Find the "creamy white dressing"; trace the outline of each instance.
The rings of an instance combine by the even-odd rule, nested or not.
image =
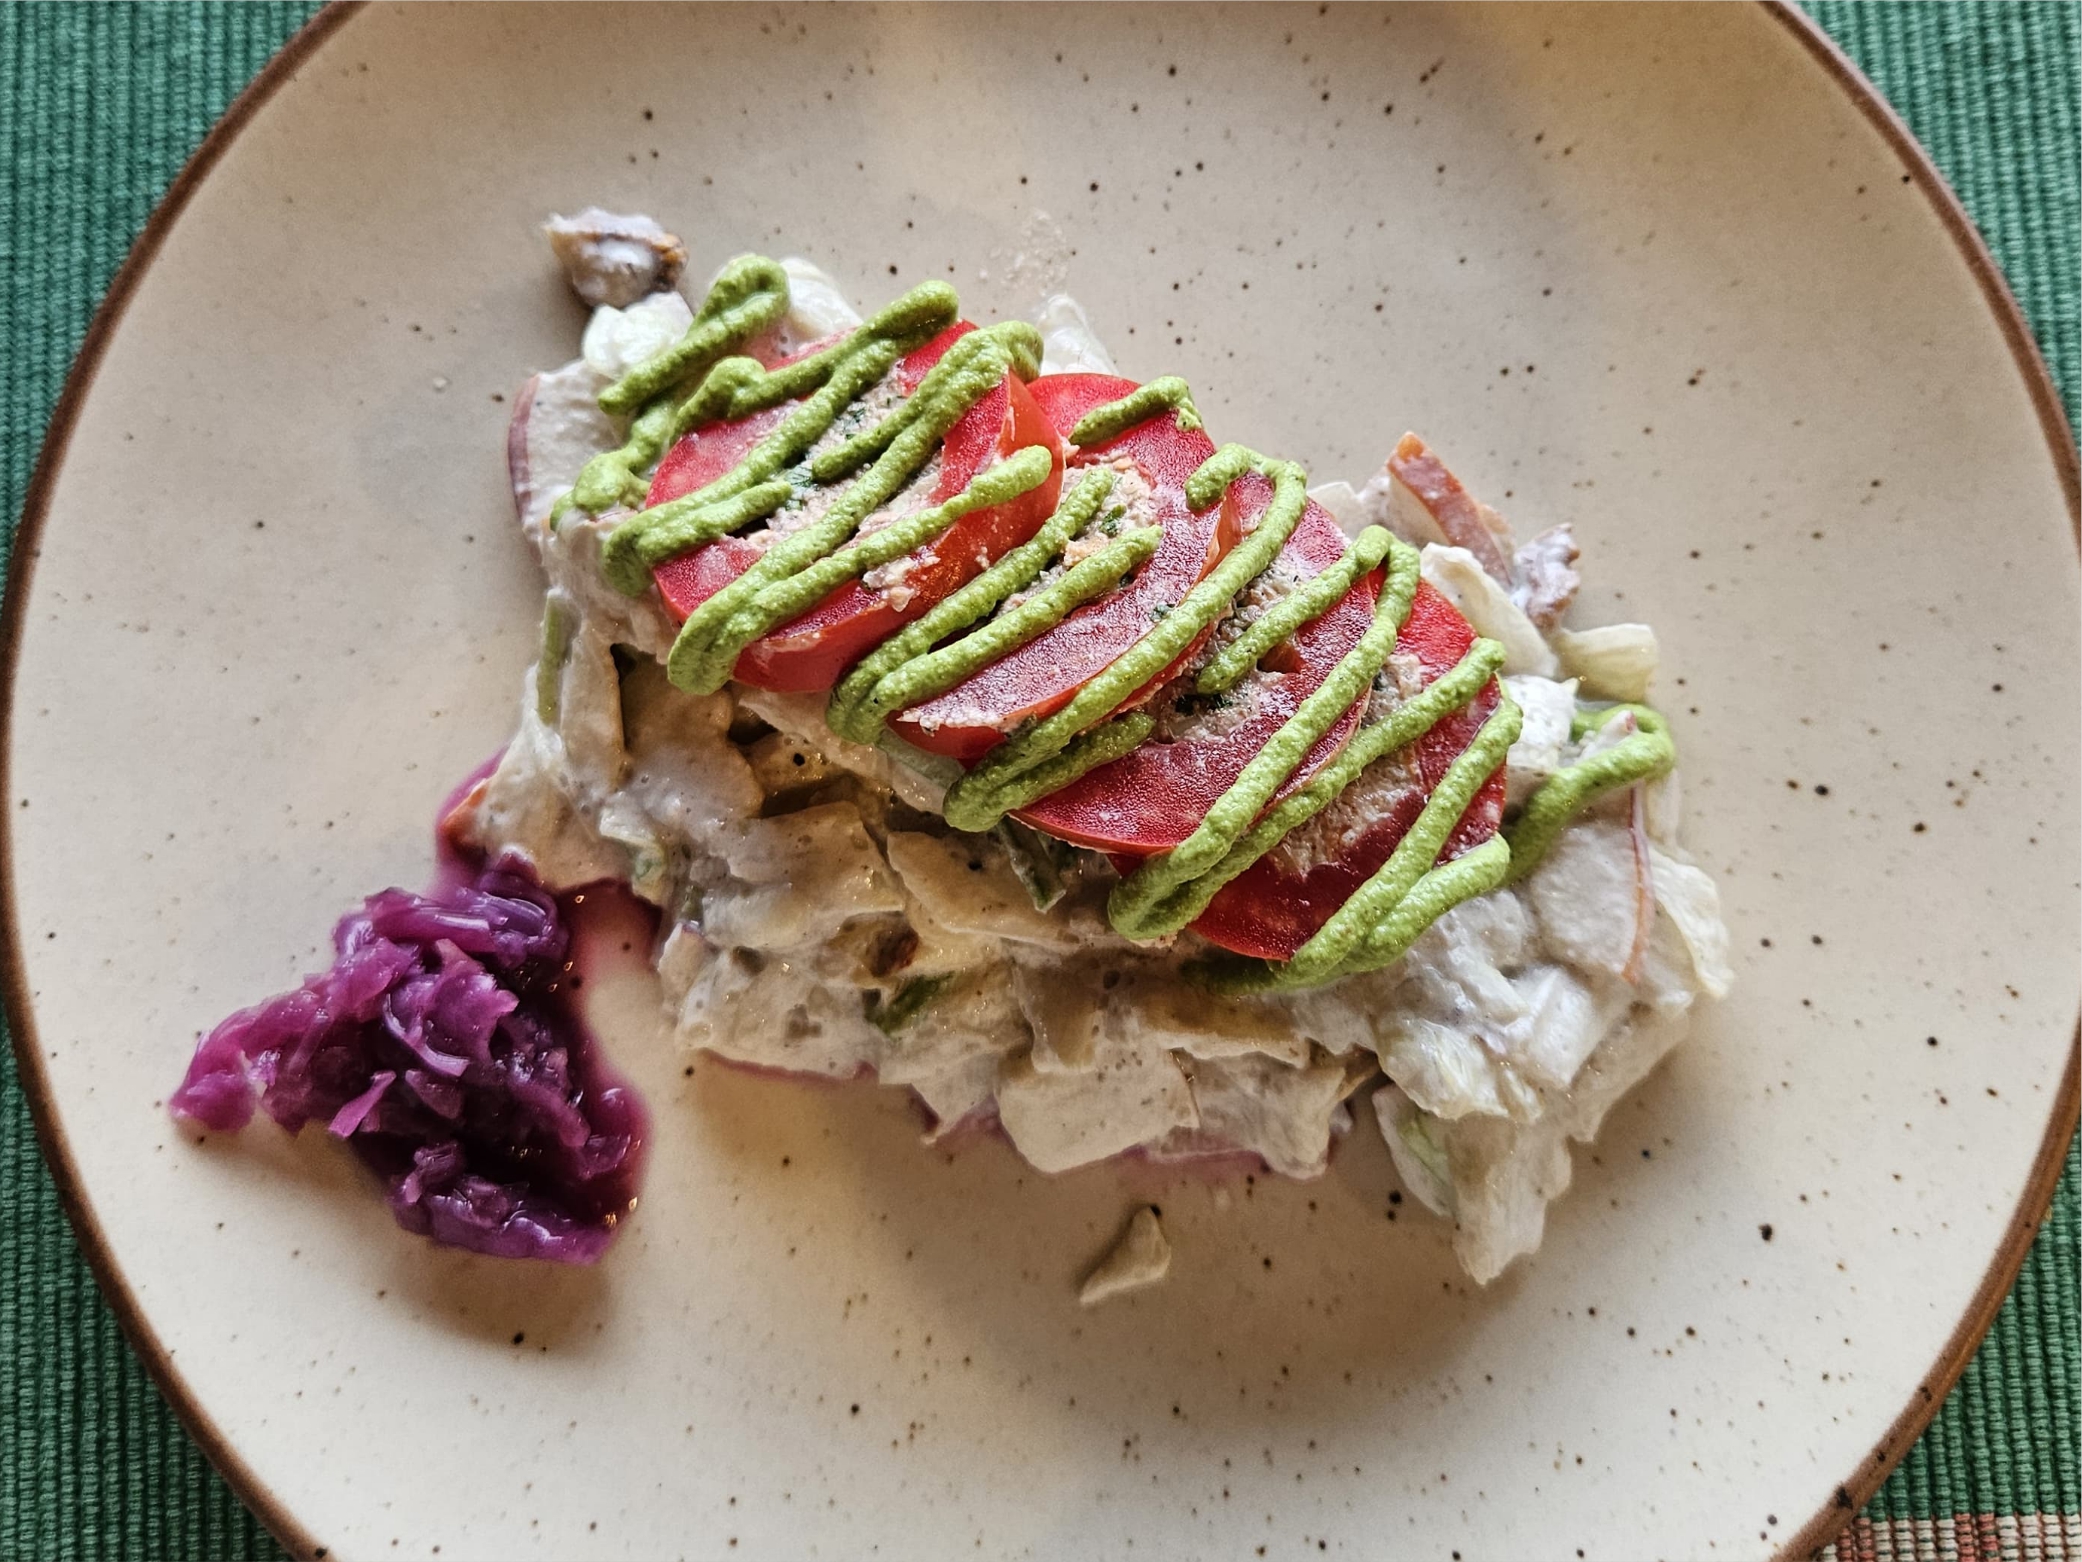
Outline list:
[[[1607,803],[1568,827],[1534,876],[1450,911],[1394,966],[1309,992],[1218,1003],[1179,974],[1202,947],[1189,933],[1156,945],[1129,945],[1104,920],[1113,870],[1097,855],[1060,850],[1061,899],[1038,909],[1007,837],[956,834],[937,817],[941,788],[882,753],[836,737],[822,724],[823,697],[730,688],[707,698],[672,689],[658,666],[675,629],[655,594],[625,598],[599,577],[599,538],[619,517],[569,513],[551,534],[541,518],[584,460],[620,435],[592,403],[609,360],[686,307],[676,300],[596,313],[581,361],[538,379],[515,433],[515,498],[565,624],[558,666],[530,670],[520,727],[476,810],[481,842],[525,854],[554,888],[615,876],[665,911],[658,972],[683,1045],[758,1067],[844,1079],[867,1073],[917,1092],[940,1133],[990,1117],[1040,1171],[1057,1172],[1132,1151],[1159,1158],[1248,1153],[1287,1177],[1320,1175],[1355,1089],[1370,1094],[1401,1175],[1424,1204],[1456,1219],[1462,1262],[1482,1281],[1537,1242],[1545,1202],[1568,1184],[1568,1150],[1682,1033],[1694,995],[1727,987],[1726,938],[1712,881],[1675,847],[1675,776],[1653,787],[1645,817],[1656,846],[1637,850],[1624,806]],[[1611,737],[1571,738],[1578,686],[1556,676],[1567,657],[1468,553],[1437,544],[1425,548],[1424,574],[1512,649],[1511,688],[1527,719],[1508,761],[1512,799]],[[1390,756],[1279,849],[1298,865],[1330,858],[1351,834],[1422,784],[1404,756]],[[783,337],[815,341],[859,318],[832,282],[806,262],[784,262],[799,289]],[[1111,365],[1073,300],[1054,298],[1043,313],[1052,368]],[[1092,1277],[1101,1295],[1164,1271],[1140,1225]],[[1389,509],[1388,484],[1316,490],[1348,528]],[[1590,646],[1639,659],[1639,639],[1588,632]],[[1262,610],[1284,586],[1269,576],[1244,608]],[[1407,657],[1390,664],[1391,682],[1413,683]]]
[[[601,378],[602,386],[624,375],[683,335],[694,319],[692,309],[680,294],[661,290],[621,309],[607,304],[596,308],[581,338],[581,359]]]

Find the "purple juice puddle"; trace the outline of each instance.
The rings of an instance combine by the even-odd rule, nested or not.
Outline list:
[[[214,1130],[241,1129],[257,1104],[289,1133],[320,1121],[377,1175],[398,1225],[441,1243],[495,1256],[587,1264],[601,1256],[637,1202],[649,1133],[648,1113],[634,1088],[612,1067],[585,1022],[579,997],[591,946],[635,931],[638,903],[617,886],[592,886],[555,898],[515,858],[489,864],[460,848],[444,828],[435,885],[424,895],[393,888],[373,896],[336,926],[334,964],[293,991],[229,1017],[202,1041],[170,1106],[177,1115]],[[490,770],[486,765],[443,804],[444,822]]]

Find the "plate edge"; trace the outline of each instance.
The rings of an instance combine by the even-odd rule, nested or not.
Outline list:
[[[1932,204],[1998,322],[2013,357],[2018,361],[2061,483],[2064,501],[2082,550],[2082,462],[2066,409],[2028,322],[1997,261],[1963,203],[1904,120],[1869,77],[1794,0],[1756,0],[1760,6],[1851,100],[1900,160],[1920,191]]]
[[[194,193],[253,117],[368,1],[330,0],[261,69],[214,124],[152,210],[89,324],[54,407],[23,502],[0,620],[0,799],[11,790],[14,695],[25,609],[49,501],[82,405],[134,291]],[[12,811],[0,807],[0,984],[21,1086],[44,1159],[83,1255],[127,1340],[182,1425],[237,1494],[286,1551],[318,1559],[328,1553],[251,1469],[195,1398],[139,1306],[83,1193],[67,1140],[54,1112],[34,1036],[15,904]],[[1913,1399],[1830,1501],[1773,1555],[1780,1562],[1800,1562],[1834,1539],[1873,1495],[1931,1421],[1995,1319],[2049,1210],[2070,1142],[2082,1117],[2082,1017],[2078,1019],[2057,1101],[2019,1202],[1968,1306]],[[2060,483],[2078,547],[2082,551],[2082,464],[2066,411],[2027,322],[1987,244],[1929,155],[1877,88],[1816,22],[1788,0],[1754,0],[1849,99],[1893,151],[1937,214],[1976,281],[2026,385]]]
[[[1869,1454],[1814,1515],[1773,1554],[1773,1562],[1804,1562],[1839,1537],[1930,1425],[1987,1334],[2017,1278],[2051,1206],[2069,1146],[2082,1122],[2082,1015],[2078,1020],[2053,1110],[2017,1206],[1965,1310],[1910,1402],[1888,1426]],[[1757,0],[1761,8],[1847,97],[1888,145],[1939,217],[1978,286],[2024,379],[2058,476],[2078,548],[2082,551],[2082,463],[2064,404],[2013,291],[1971,216],[1907,124],[1865,73],[1794,0]]]
[[[81,407],[97,376],[100,363],[136,289],[195,193],[252,118],[366,4],[366,0],[331,0],[296,31],[233,99],[171,181],[141,228],[90,320],[51,414],[16,525],[0,625],[0,798],[11,793],[14,692],[29,593],[52,492],[70,445]],[[22,958],[16,901],[12,810],[0,808],[0,984],[18,1076],[39,1147],[80,1251],[130,1347],[176,1418],[237,1496],[285,1550],[295,1557],[324,1558],[329,1552],[259,1477],[203,1407],[144,1314],[85,1195],[64,1129],[57,1119],[39,1053]]]

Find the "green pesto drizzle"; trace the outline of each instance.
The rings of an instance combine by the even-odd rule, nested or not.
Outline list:
[[[870,344],[896,345],[900,356],[953,323],[958,315],[958,299],[953,287],[934,281],[918,285],[870,316],[845,337],[796,362],[774,370],[738,371],[743,381],[719,417],[737,418],[805,396],[827,382],[838,368]]]
[[[1062,620],[1074,608],[1111,590],[1155,552],[1161,538],[1159,528],[1149,526],[1119,538],[1067,570],[1061,579],[947,647],[920,657],[883,679],[874,696],[876,706],[889,700],[891,709],[907,708],[944,693],[977,669],[989,665],[1035,639]]]
[[[1188,477],[1185,490],[1189,506],[1197,513],[1212,508],[1246,472],[1255,471],[1275,481],[1275,500],[1260,523],[1260,532],[1276,511],[1292,510],[1292,519],[1285,522],[1288,533],[1297,524],[1306,504],[1306,474],[1294,463],[1274,462],[1239,444],[1229,443],[1221,446]],[[1291,501],[1291,492],[1294,484],[1302,485],[1300,501]],[[1287,493],[1280,492],[1280,478],[1287,479]],[[1279,551],[1275,549],[1265,557],[1267,566]],[[1252,576],[1239,583],[1245,585]]]
[[[1423,886],[1419,906],[1437,905],[1424,925],[1457,902],[1444,897],[1479,880],[1487,870],[1469,870],[1441,879],[1455,864],[1440,869],[1433,866],[1446,840],[1485,780],[1503,761],[1521,726],[1521,712],[1506,692],[1471,744],[1454,759],[1415,821],[1384,863],[1291,958],[1283,963],[1252,960],[1209,962],[1198,969],[1211,985],[1223,992],[1255,992],[1313,985],[1389,962],[1372,960],[1372,937],[1393,911]],[[1507,865],[1509,847],[1502,848]]]
[[[682,339],[652,356],[602,392],[598,400],[604,412],[632,419],[623,446],[589,459],[570,490],[553,504],[548,523],[553,531],[572,505],[596,515],[618,503],[641,504],[645,485],[636,473],[653,465],[683,429],[678,426],[675,410],[663,394],[708,366],[713,361],[778,322],[787,309],[789,295],[785,271],[776,262],[756,254],[735,258],[722,270]]]
[[[650,585],[652,567],[735,528],[728,506],[757,489],[786,488],[783,502],[797,498],[811,487],[787,471],[851,403],[881,380],[902,355],[898,344],[873,341],[834,366],[832,374],[729,472],[699,489],[639,512],[620,523],[603,546],[603,564],[611,583],[626,594],[638,595]]]
[[[1419,574],[1418,551],[1397,539],[1389,541],[1391,570],[1368,630],[1244,768],[1190,836],[1171,851],[1154,856],[1117,885],[1109,898],[1109,918],[1124,936],[1143,940],[1167,935],[1193,919],[1151,914],[1175,891],[1223,861],[1312,748],[1363,697],[1392,652],[1411,606]]]
[[[1331,804],[1369,765],[1420,738],[1440,720],[1470,703],[1501,667],[1505,657],[1500,643],[1478,639],[1461,662],[1396,708],[1382,721],[1361,729],[1338,756],[1315,775],[1308,784],[1274,806],[1243,835],[1218,862],[1195,877],[1186,878],[1140,914],[1155,936],[1182,928],[1198,918],[1225,885],[1243,873],[1294,830]]]
[[[1170,611],[1108,667],[1084,685],[1060,710],[1001,743],[947,792],[944,815],[954,828],[981,831],[1037,794],[1021,778],[1064,753],[1076,736],[1106,717],[1177,658],[1201,632],[1225,612],[1234,595],[1271,564],[1301,518],[1306,502],[1304,472],[1292,463],[1269,460],[1239,445],[1220,448],[1187,480],[1187,501],[1197,510],[1209,509],[1245,470],[1258,470],[1273,481],[1274,495],[1253,532],[1241,542]]]
[[[1605,793],[1664,775],[1675,765],[1675,749],[1663,716],[1645,705],[1625,704],[1575,714],[1570,736],[1579,741],[1623,714],[1632,714],[1638,729],[1613,746],[1553,774],[1527,802],[1519,818],[1506,833],[1512,855],[1506,882],[1517,882],[1540,864],[1562,828],[1589,803]]]
[[[553,503],[548,520],[549,530],[556,531],[565,513],[574,506],[596,515],[620,503],[641,504],[647,485],[637,472],[655,465],[670,443],[673,408],[665,401],[646,409],[632,421],[623,446],[594,456],[585,463],[570,489]]]
[[[642,513],[652,519],[640,529],[627,521],[607,538],[602,551],[603,570],[612,585],[630,595],[630,584],[640,581],[637,591],[650,584],[650,570],[657,564],[777,513],[799,495],[794,485],[783,479],[772,479],[744,489],[725,498],[690,505],[691,494]]]
[[[745,255],[732,260],[715,279],[701,308],[680,341],[649,358],[600,393],[600,407],[612,415],[630,416],[659,394],[691,378],[735,346],[777,323],[788,308],[789,288],[784,268],[763,256]]]
[[[1335,564],[1324,569],[1259,615],[1237,639],[1209,659],[1196,680],[1196,691],[1204,695],[1224,692],[1243,679],[1262,656],[1310,622],[1330,611],[1362,575],[1378,566],[1394,546],[1409,554],[1414,571],[1416,553],[1393,541],[1386,529],[1369,525]]]
[[[996,783],[993,800],[999,805],[993,826],[1005,815],[1067,786],[1090,771],[1129,754],[1146,740],[1154,730],[1154,719],[1147,712],[1135,711],[1097,725],[1030,767]],[[950,787],[947,808],[952,810],[954,787]]]
[[[722,678],[712,680],[719,688],[744,646],[810,609],[841,585],[895,561],[937,539],[961,518],[976,511],[1002,505],[1043,484],[1053,467],[1049,450],[1029,445],[975,477],[965,488],[939,505],[917,511],[756,591],[699,653],[710,662],[722,664]],[[705,662],[688,674],[697,687],[712,681]],[[687,640],[684,632],[667,665],[671,673]]]
[[[1175,413],[1177,427],[1191,433],[1204,428],[1185,380],[1176,376],[1160,376],[1120,399],[1093,409],[1071,429],[1071,443],[1084,448],[1099,444],[1166,411]]]
[[[1128,534],[1075,565],[1049,587],[947,646],[917,655],[875,680],[873,685],[845,715],[856,723],[880,725],[890,713],[928,701],[1046,632],[1078,606],[1109,591],[1156,550],[1160,540],[1160,529],[1151,526]]]
[[[872,316],[841,341],[771,373],[749,358],[724,358],[676,410],[667,406],[663,422],[673,438],[708,421],[740,418],[799,398],[803,401],[749,451],[735,468],[702,488],[628,517],[609,535],[603,550],[603,570],[618,590],[636,596],[649,587],[651,567],[761,517],[757,514],[734,515],[718,506],[776,478],[796,464],[852,403],[875,387],[904,354],[953,322],[959,305],[953,290],[941,282],[922,284]],[[915,395],[884,423],[902,425]],[[791,492],[814,486],[816,463],[812,462],[811,482],[791,481]],[[656,416],[648,409],[637,422]]]
[[[949,684],[899,700],[894,692],[898,687],[929,687],[933,678],[908,673],[909,664],[925,658],[941,641],[966,629],[1039,577],[1059,557],[1071,539],[1082,534],[1114,486],[1115,473],[1099,468],[1084,473],[1033,538],[1015,548],[865,657],[836,686],[827,710],[827,724],[840,735],[861,743],[873,743],[890,713],[942,693]],[[985,664],[979,660],[955,679]],[[1076,604],[1066,604],[1057,621]]]
[[[1451,862],[1429,869],[1380,921],[1358,950],[1336,970],[1339,977],[1382,968],[1399,960],[1428,927],[1456,905],[1500,887],[1511,862],[1507,840],[1494,835]]]
[[[675,440],[692,428],[729,417],[733,406],[742,398],[751,399],[770,381],[768,371],[755,357],[734,356],[721,359],[673,409],[672,436]]]
[[[1039,365],[1039,337],[1033,326],[1012,322],[973,332],[956,341],[924,377],[905,408],[893,415],[902,425],[868,469],[814,524],[776,541],[752,567],[702,603],[685,619],[666,666],[673,684],[699,692],[713,692],[725,683],[740,651],[760,634],[761,613],[743,611],[768,587],[814,565],[850,539],[861,523],[899,494],[929,460],[955,422],[1010,372],[1032,373]]]
[[[963,336],[891,414],[806,461],[807,451],[911,349],[955,319],[954,291],[937,282],[912,290],[830,347],[775,372],[729,351],[775,323],[787,307],[786,274],[773,262],[747,255],[726,268],[684,337],[602,392],[603,409],[632,417],[624,447],[593,458],[551,514],[640,502],[646,485],[637,475],[688,429],[799,400],[800,404],[729,472],[694,493],[630,516],[605,541],[603,570],[621,591],[640,595],[655,564],[778,513],[812,489],[866,471],[815,524],[777,540],[754,566],[690,615],[667,663],[674,684],[706,691],[722,686],[744,647],[849,581],[926,545],[967,513],[1007,502],[1047,479],[1048,454],[1030,447],[985,471],[958,495],[856,539],[859,527],[917,477],[956,420],[1009,372],[1035,376],[1041,348],[1034,328],[1013,322]],[[1408,615],[1418,575],[1415,549],[1369,527],[1339,561],[1277,601],[1201,668],[1197,692],[1216,695],[1239,683],[1266,652],[1333,607],[1364,573],[1389,562],[1373,625],[1255,757],[1187,840],[1122,880],[1108,903],[1115,928],[1131,939],[1161,938],[1195,921],[1221,889],[1333,801],[1367,768],[1474,700],[1503,663],[1501,646],[1479,638],[1455,667],[1361,732],[1304,787],[1267,809],[1279,787],[1379,674]],[[1624,710],[1640,730],[1549,778],[1509,830],[1440,867],[1435,861],[1457,821],[1518,736],[1520,713],[1509,695],[1455,760],[1390,858],[1287,963],[1225,958],[1191,968],[1221,992],[1252,992],[1306,986],[1392,963],[1447,909],[1532,871],[1569,820],[1598,795],[1668,772],[1676,757],[1663,718],[1640,705],[1577,714],[1571,736],[1579,741]],[[1025,727],[950,786],[944,812],[956,829],[981,830],[1143,744],[1155,727],[1146,711],[1105,719],[1174,659],[1275,559],[1306,508],[1302,469],[1233,444],[1221,447],[1187,480],[1187,503],[1204,512],[1249,470],[1270,479],[1275,492],[1256,529],[1134,644],[1052,716]],[[834,690],[827,717],[834,731],[947,773],[884,730],[888,715],[930,699],[1035,638],[1145,562],[1161,541],[1153,526],[1119,538],[1007,613],[989,615],[1046,571],[1099,512],[1115,480],[1103,467],[1086,473],[1039,532],[871,653]],[[1185,381],[1165,376],[1087,414],[1071,432],[1072,444],[1094,446],[1169,410],[1182,430],[1202,427]],[[545,622],[537,708],[556,697],[544,670],[561,663],[568,631],[553,607]],[[900,1025],[937,990],[922,982],[879,1018]]]

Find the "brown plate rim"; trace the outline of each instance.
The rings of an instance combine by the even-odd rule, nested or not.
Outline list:
[[[2082,1017],[2077,1028],[2045,1135],[2036,1152],[2022,1196],[1967,1307],[1909,1402],[1821,1509],[1790,1536],[1775,1554],[1776,1562],[1800,1562],[1840,1536],[1930,1424],[1988,1332],[2020,1272],[2052,1202],[2070,1145],[2082,1120]],[[1846,94],[1898,158],[1938,215],[1969,268],[2026,383],[2056,470],[2078,545],[2082,545],[2082,467],[2067,412],[2027,322],[1999,266],[1968,212],[1913,133],[1875,85],[1812,17],[1787,0],[1762,0],[1765,10],[1801,46],[1829,80]]]
[[[0,621],[0,796],[11,790],[13,696],[28,599],[51,496],[81,409],[111,339],[148,268],[195,192],[255,114],[361,9],[366,0],[330,0],[254,77],[204,138],[151,213],[93,317],[59,396],[24,499]],[[244,1460],[193,1394],[123,1275],[94,1211],[89,1206],[43,1070],[23,964],[14,887],[12,809],[0,812],[0,979],[19,1076],[39,1144],[81,1251],[133,1350],[189,1435],[277,1541],[294,1556],[321,1560],[329,1553]],[[2022,1197],[1968,1307],[1913,1398],[1822,1510],[1792,1534],[1776,1555],[1789,1561],[1810,1556],[1842,1531],[1928,1425],[1992,1324],[2046,1215],[2082,1110],[2082,1024]],[[1757,0],[1879,132],[1936,211],[1982,292],[2031,395],[2077,537],[2082,542],[2082,466],[2063,403],[2000,269],[1965,209],[1924,150],[1876,88],[1814,21],[1786,0]]]

